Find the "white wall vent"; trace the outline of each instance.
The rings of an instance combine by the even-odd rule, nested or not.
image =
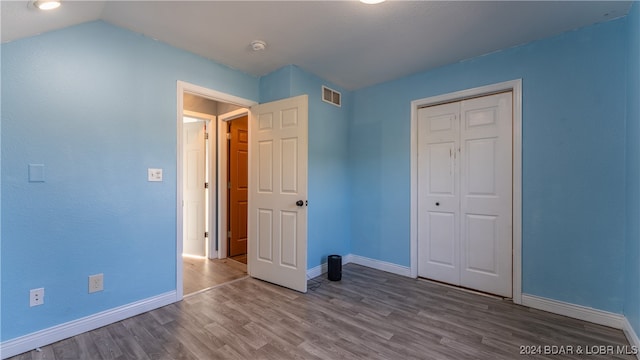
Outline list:
[[[322,86],[322,101],[327,102],[339,107],[341,107],[341,93],[329,88],[325,86]]]

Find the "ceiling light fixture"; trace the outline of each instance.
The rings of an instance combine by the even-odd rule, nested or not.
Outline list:
[[[360,2],[367,4],[378,4],[383,2],[386,0],[360,0]]]
[[[41,10],[50,10],[58,8],[61,4],[60,0],[37,0],[32,4]]]
[[[251,42],[250,45],[253,51],[261,51],[266,49],[266,42],[259,40],[255,40]]]

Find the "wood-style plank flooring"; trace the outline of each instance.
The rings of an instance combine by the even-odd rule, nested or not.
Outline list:
[[[310,281],[308,294],[303,294],[250,278],[228,283],[186,298],[182,301],[42,348],[40,353],[34,351],[15,357],[11,360],[42,359],[342,359],[513,359],[519,358],[556,359],[634,359],[629,355],[554,355],[520,356],[520,346],[599,346],[629,346],[622,331],[523,307],[504,300],[475,294],[426,281],[407,278],[350,264],[343,267],[342,282],[331,282],[322,277]]]
[[[211,259],[183,256],[183,292],[185,295],[189,294],[247,276],[247,265],[230,259]]]
[[[230,257],[230,259],[240,262],[244,264],[247,264],[247,254],[241,254],[243,255],[239,255]]]

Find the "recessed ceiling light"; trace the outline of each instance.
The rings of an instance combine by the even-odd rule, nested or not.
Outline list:
[[[266,43],[263,41],[259,40],[255,40],[251,42],[250,45],[253,51],[260,51],[265,50],[266,46]]]
[[[383,2],[386,0],[360,0],[360,2],[367,4],[378,4]]]
[[[50,10],[58,8],[61,4],[60,0],[36,0],[33,5],[42,10]]]

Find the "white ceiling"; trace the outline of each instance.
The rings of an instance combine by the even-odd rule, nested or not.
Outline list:
[[[64,1],[60,8],[51,12],[38,11],[27,1],[1,1],[1,38],[3,43],[49,31],[99,19],[162,41],[256,76],[261,76],[288,64],[293,64],[347,89],[356,89],[481,55],[588,25],[626,15],[631,5],[631,1],[496,1],[390,1],[377,5],[368,5],[354,1]],[[257,38],[268,43],[266,51],[251,52],[249,43]]]

